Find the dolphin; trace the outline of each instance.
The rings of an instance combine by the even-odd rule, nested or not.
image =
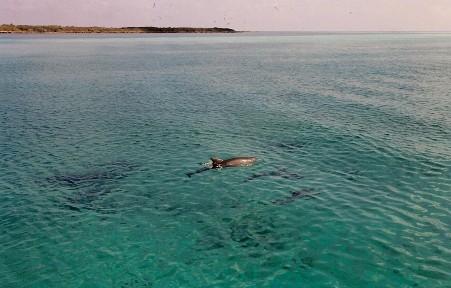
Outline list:
[[[210,158],[211,162],[211,165],[213,169],[224,168],[231,167],[235,167],[250,166],[255,163],[256,160],[257,162],[257,158],[253,157],[249,157],[245,156],[247,157],[236,157],[224,160],[219,158],[214,157]]]
[[[207,166],[199,169],[194,172],[186,173],[187,176],[190,177],[196,174],[213,169],[218,169],[232,167],[238,167],[249,166],[253,165],[256,161],[256,157],[250,157],[246,156],[244,157],[236,157],[224,160],[219,158],[214,157],[210,158],[211,162],[212,163]]]
[[[249,166],[253,165],[256,161],[256,157],[249,157],[245,156],[247,157],[236,157],[224,160],[219,158],[212,157],[210,160],[212,161],[212,167],[213,169],[230,167],[236,167]]]

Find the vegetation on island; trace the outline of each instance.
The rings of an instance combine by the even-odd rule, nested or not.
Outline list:
[[[24,25],[2,24],[0,27],[0,33],[235,33],[235,30],[228,28],[220,28],[216,27],[210,28],[178,27],[121,27],[117,28],[111,27],[95,27],[97,26],[89,27],[66,26],[52,25]]]

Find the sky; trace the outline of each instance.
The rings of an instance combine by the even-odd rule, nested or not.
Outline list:
[[[27,24],[54,24],[63,25],[120,27],[127,26],[143,26],[226,27],[249,31],[451,31],[451,0],[0,0],[0,23]]]

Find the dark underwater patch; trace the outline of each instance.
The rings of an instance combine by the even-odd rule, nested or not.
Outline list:
[[[272,149],[278,150],[282,150],[288,152],[294,152],[299,151],[306,147],[308,144],[307,142],[303,141],[302,141],[291,140],[287,141],[271,143],[270,146],[272,146]]]
[[[113,191],[112,185],[114,185],[114,181],[127,177],[133,169],[138,166],[125,161],[117,161],[97,166],[82,173],[72,173],[60,174],[52,177],[48,177],[47,180],[51,184],[69,188],[73,192],[69,195],[66,195],[63,199],[61,205],[63,208],[79,212],[85,210],[89,210],[104,214],[108,214],[115,213],[115,209],[111,204],[107,205],[102,205],[98,203]]]
[[[117,206],[113,203],[105,203],[104,198],[105,196],[113,192],[111,190],[107,189],[98,190],[94,189],[89,190],[81,189],[77,189],[73,194],[63,197],[59,205],[65,209],[71,210],[75,212],[92,211],[101,214],[115,214],[117,211]]]
[[[287,168],[281,168],[274,171],[269,171],[258,173],[256,173],[247,178],[246,182],[258,179],[264,177],[278,177],[283,179],[294,180],[298,180],[304,178],[304,176],[300,174],[294,172],[290,172]]]
[[[261,247],[267,249],[272,250],[271,243],[278,242],[279,238],[277,236],[275,232],[275,227],[271,218],[268,218],[268,216],[262,217],[257,216],[259,215],[247,215],[239,219],[233,221],[229,224],[230,238],[233,241],[237,243],[244,248],[252,248]]]
[[[149,288],[153,287],[153,284],[151,280],[146,279],[142,279],[137,277],[138,278],[133,278],[128,280],[121,283],[119,287],[124,288]]]
[[[221,249],[226,247],[226,242],[223,236],[218,233],[212,233],[210,234],[206,234],[200,238],[196,240],[196,251],[207,251],[212,250]]]
[[[72,210],[76,211],[78,208],[81,212],[82,209],[92,210],[98,212],[106,213],[107,211],[112,210],[111,207],[107,208],[102,208],[102,206],[95,203],[100,200],[104,197],[112,192],[112,190],[108,188],[104,187],[93,187],[88,189],[79,189],[75,190],[73,194],[66,197],[65,199],[67,202],[64,207],[72,207],[71,211]]]
[[[88,169],[87,171],[80,173],[72,173],[60,174],[52,177],[48,177],[47,180],[48,182],[66,186],[70,186],[74,187],[85,184],[96,183],[103,181],[110,180],[120,179],[126,177],[129,172],[135,169],[136,165],[126,162],[118,161],[99,166],[93,169]]]
[[[311,189],[303,189],[299,190],[291,192],[291,195],[280,199],[277,199],[270,202],[276,205],[286,205],[295,201],[298,199],[306,197],[314,197],[314,195],[316,195],[320,193],[321,192],[315,192]]]
[[[290,143],[278,143],[273,146],[287,150],[295,150],[299,149],[304,148],[305,144],[306,143],[301,143],[294,142]]]
[[[305,257],[301,257],[298,259],[293,259],[295,266],[299,266],[302,269],[309,269],[314,268],[315,262],[317,261],[314,257],[310,256],[303,256]]]
[[[111,193],[111,190],[107,188],[101,186],[99,187],[92,187],[88,189],[79,190],[75,190],[75,193],[69,197],[67,198],[71,200],[71,202],[82,204],[88,204],[99,199],[101,197]]]
[[[346,179],[347,180],[352,181],[354,182],[358,180],[358,179],[362,174],[363,173],[359,170],[355,169],[354,170],[350,170],[346,171],[347,170],[339,171],[331,171],[330,173],[337,175]]]

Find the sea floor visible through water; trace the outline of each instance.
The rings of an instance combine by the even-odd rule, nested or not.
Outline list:
[[[405,33],[340,34],[328,33],[244,33],[228,35],[0,35],[0,287],[395,287],[451,287],[451,34]],[[187,177],[213,156],[224,158],[236,156],[257,156],[255,166],[204,171]]]

